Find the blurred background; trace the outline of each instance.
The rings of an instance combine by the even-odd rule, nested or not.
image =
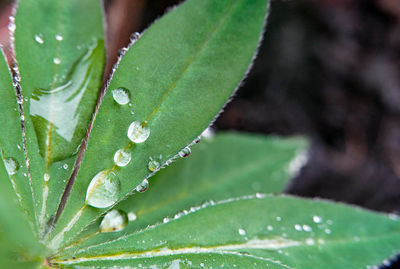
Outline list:
[[[268,25],[260,51],[252,71],[242,87],[214,125],[215,130],[230,130],[278,135],[305,135],[311,139],[311,145],[308,161],[287,189],[288,193],[308,197],[323,197],[386,212],[400,213],[400,0],[272,0]],[[104,0],[107,17],[107,36],[108,56],[107,71],[115,63],[119,49],[128,44],[131,33],[142,31],[180,0]],[[9,53],[7,22],[12,9],[9,1],[1,1],[0,27],[0,42]],[[393,265],[385,268],[400,268],[400,262],[394,261]]]

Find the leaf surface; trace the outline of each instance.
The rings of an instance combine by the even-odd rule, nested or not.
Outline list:
[[[31,190],[31,183],[27,175],[27,171],[23,147],[23,141],[21,125],[21,120],[17,102],[16,92],[14,88],[11,74],[2,51],[0,58],[0,109],[1,113],[0,122],[0,126],[2,126],[0,133],[0,146],[2,149],[1,156],[3,163],[9,168],[9,180],[11,180],[14,190],[17,195],[20,204],[30,220],[32,226],[35,226],[35,217],[33,209],[33,199]]]
[[[160,222],[166,217],[171,217],[195,205],[199,205],[208,200],[220,200],[252,194],[256,192],[271,193],[279,193],[284,189],[291,176],[288,167],[299,154],[304,151],[306,144],[304,140],[299,138],[286,139],[275,137],[268,138],[263,136],[244,134],[222,133],[210,138],[204,138],[200,143],[193,146],[191,155],[179,160],[170,167],[163,169],[150,179],[151,184],[148,191],[131,196],[120,204],[116,208],[128,213],[135,214],[136,220],[132,222],[120,232],[106,233],[99,233],[99,222],[94,223],[68,250],[71,254],[75,249],[106,241],[144,228],[156,222]]]
[[[271,264],[271,268],[296,268],[300,269],[325,268],[362,268],[379,264],[386,258],[397,254],[400,247],[400,218],[374,213],[369,211],[330,202],[308,200],[282,196],[257,195],[231,199],[213,203],[206,203],[177,218],[155,224],[130,235],[124,235],[117,239],[80,249],[74,255],[73,259],[65,257],[56,259],[58,263],[76,267],[94,265],[98,266],[121,265],[139,266],[145,263],[147,268],[153,267],[166,268],[174,262],[184,267],[191,263],[194,268],[221,268],[223,265],[229,269],[242,264],[258,263],[260,267]]]
[[[164,164],[195,139],[211,122],[235,89],[248,69],[258,45],[267,7],[267,1],[223,0],[219,1],[205,0],[188,0],[154,23],[129,50],[122,59],[112,78],[106,94],[95,120],[94,125],[85,155],[67,206],[57,225],[52,245],[56,248],[60,245],[63,238],[68,238],[80,232],[87,224],[100,216],[106,209],[91,208],[85,202],[85,194],[91,180],[103,170],[119,178],[121,185],[120,199],[124,197],[146,178],[153,174],[148,168],[149,158],[161,157],[160,163]],[[150,129],[150,136],[142,143],[133,143],[128,139],[127,132],[131,122],[137,122],[139,126]],[[131,154],[132,158],[127,166],[120,168],[115,165],[113,157],[118,149],[123,149]],[[123,106],[119,98],[112,97],[115,90],[128,92],[131,101]],[[136,135],[142,135],[140,130]]]
[[[25,118],[25,129],[27,154],[30,162],[30,171],[29,176],[32,182],[37,215],[42,235],[44,227],[56,210],[62,193],[73,168],[78,148],[85,135],[87,127],[95,107],[101,85],[104,65],[104,49],[102,11],[99,0],[88,0],[84,1],[74,0],[39,0],[37,1],[19,1],[15,19],[15,52],[21,78],[21,91],[24,99],[23,110]]]
[[[39,244],[37,239],[32,232],[32,228],[29,223],[27,216],[23,215],[16,195],[7,174],[4,164],[0,161],[0,268],[33,268],[33,266],[37,264],[36,258],[43,255],[43,249]]]

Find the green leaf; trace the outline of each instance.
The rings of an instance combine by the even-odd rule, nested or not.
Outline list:
[[[101,87],[105,57],[103,35],[102,9],[98,0],[88,0],[84,1],[74,0],[63,1],[45,0],[36,1],[19,1],[15,21],[15,49],[21,80],[21,91],[24,98],[23,110],[25,118],[25,129],[27,154],[30,162],[29,177],[33,184],[35,209],[43,235],[45,224],[56,211],[62,193],[73,168],[78,148],[84,137],[98,98],[98,94]]]
[[[207,200],[221,200],[239,196],[248,195],[258,192],[269,193],[277,193],[282,192],[290,178],[289,165],[296,155],[303,151],[306,144],[304,140],[297,138],[285,139],[274,137],[268,137],[246,134],[223,133],[211,138],[206,139],[192,148],[192,154],[186,158],[179,160],[167,169],[163,169],[150,179],[150,187],[148,191],[142,194],[134,195],[119,204],[116,208],[135,215],[137,219],[119,233],[99,233],[99,222],[94,223],[91,228],[86,230],[82,238],[69,247],[69,252],[73,252],[75,248],[81,248],[88,245],[110,240],[116,237],[142,229],[151,224],[162,221],[166,217],[172,217],[176,214],[194,205],[198,205]]]
[[[2,116],[0,118],[0,126],[2,126],[0,134],[0,146],[2,150],[1,154],[2,160],[7,166],[9,170],[9,180],[11,180],[14,190],[17,195],[20,204],[23,209],[30,220],[32,226],[35,226],[35,217],[33,213],[32,191],[31,184],[27,176],[27,171],[24,153],[23,150],[23,141],[20,114],[18,108],[16,92],[13,86],[12,77],[3,53],[1,51],[0,60],[0,111]]]
[[[39,244],[37,239],[34,235],[27,219],[27,215],[23,215],[20,207],[17,203],[17,198],[11,183],[8,177],[4,164],[0,161],[0,268],[31,268],[37,263],[36,261],[42,254],[43,249]]]
[[[83,229],[87,224],[100,216],[106,209],[91,208],[85,202],[85,194],[90,182],[99,172],[104,171],[117,176],[121,182],[120,199],[124,197],[146,178],[152,174],[148,169],[149,157],[155,158],[162,155],[160,163],[165,164],[183,148],[194,140],[211,122],[235,89],[248,69],[258,45],[267,7],[267,1],[223,0],[189,0],[154,23],[129,50],[122,59],[114,74],[96,118],[85,155],[67,206],[56,227],[54,240],[51,245],[56,248],[60,245],[62,238],[69,238]],[[143,143],[133,143],[128,139],[127,130],[132,122],[138,122],[138,127],[149,128],[151,136]],[[120,168],[115,165],[113,159],[114,154],[119,148],[131,152],[132,159],[126,167]],[[119,95],[124,90],[130,97],[130,103],[125,105],[117,98],[118,103],[114,100],[113,95]],[[141,137],[147,130],[139,132]]]
[[[133,267],[143,265],[164,268],[174,263],[186,269],[191,262],[192,267],[221,268],[224,264],[225,268],[252,268],[254,263],[257,269],[270,264],[274,268],[294,268],[303,269],[322,268],[343,269],[362,268],[379,264],[386,258],[395,255],[400,247],[400,219],[345,205],[321,201],[315,201],[283,196],[279,197],[263,195],[229,199],[214,203],[206,203],[177,218],[155,224],[135,233],[110,241],[80,249],[73,257],[56,257],[52,262],[78,268],[82,266],[117,266],[128,265]]]

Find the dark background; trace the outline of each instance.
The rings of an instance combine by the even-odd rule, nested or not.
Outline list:
[[[271,12],[263,43],[252,71],[242,87],[214,125],[216,130],[235,130],[267,134],[290,135],[306,135],[311,141],[309,160],[288,188],[288,193],[309,197],[321,197],[358,205],[379,211],[400,213],[400,0],[294,0],[288,1],[276,0],[271,3]],[[132,32],[141,32],[155,19],[163,14],[167,8],[179,2],[178,0],[105,0],[108,26],[108,71],[116,59],[118,50],[129,43],[129,37]],[[1,25],[6,25],[10,8],[5,8],[0,20]],[[4,29],[0,29],[0,41],[7,48],[7,40]],[[400,262],[395,262],[390,268],[400,268]]]

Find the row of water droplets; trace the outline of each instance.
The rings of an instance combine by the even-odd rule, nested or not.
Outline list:
[[[101,171],[94,176],[87,189],[86,198],[86,203],[92,207],[101,208],[106,208],[115,204],[119,200],[121,188],[121,183],[113,169]],[[136,219],[136,215],[132,212],[128,214],[120,210],[113,209],[105,215],[100,225],[100,232],[118,231],[122,229],[127,225],[128,221]],[[133,121],[129,126],[127,132],[127,136],[129,140],[136,144],[142,143],[146,142],[150,135],[150,129],[145,122]],[[118,149],[113,156],[114,164],[121,168],[126,166],[131,162],[132,156],[130,150],[130,146],[126,148]],[[115,102],[119,105],[123,106],[127,105],[131,106],[129,90],[121,87],[113,90],[112,95]],[[154,172],[162,167],[162,155],[158,158],[154,158],[150,157],[148,163],[147,167],[150,172]],[[148,180],[145,179],[134,189],[138,192],[143,193],[149,188]],[[177,154],[181,157],[186,157],[190,155],[191,151],[189,147],[186,147]],[[169,165],[168,160],[166,165]]]

